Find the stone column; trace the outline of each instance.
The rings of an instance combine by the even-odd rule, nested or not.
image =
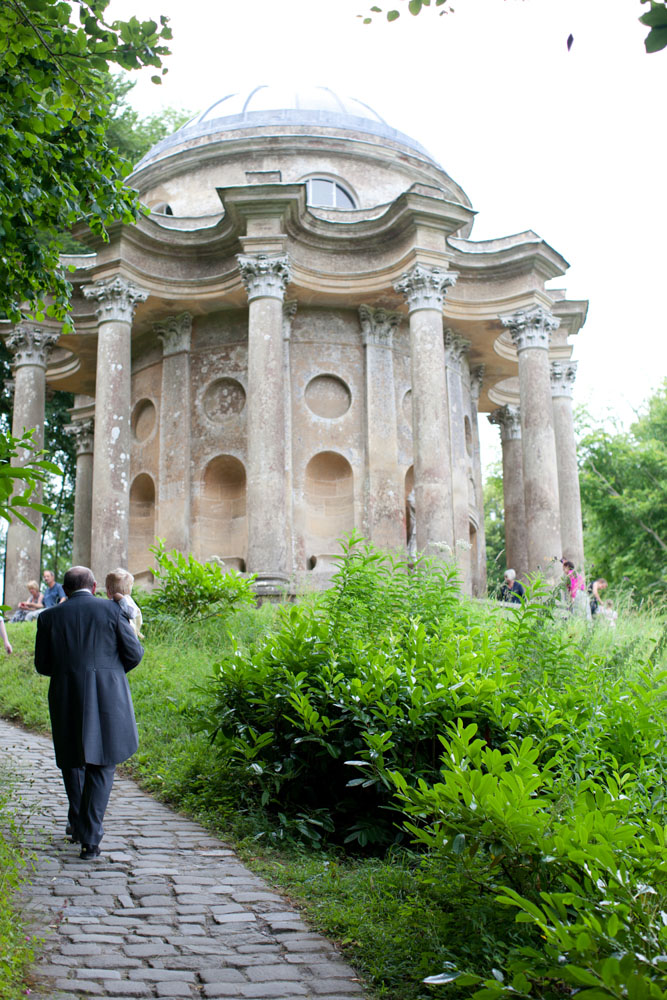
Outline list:
[[[476,506],[478,519],[477,532],[477,547],[478,557],[476,570],[473,566],[473,596],[485,596],[487,588],[486,551],[483,489],[483,481],[478,419],[478,405],[483,381],[484,365],[478,365],[470,371],[471,399],[472,458],[473,480],[475,488]]]
[[[375,545],[383,549],[397,551],[405,549],[405,536],[404,489],[398,463],[398,437],[393,358],[393,335],[401,320],[401,314],[363,305],[358,309],[365,353],[366,420],[366,474],[365,505],[368,536]]]
[[[417,264],[394,284],[395,289],[404,295],[409,309],[413,421],[413,444],[415,483],[415,514],[418,550],[454,560],[454,528],[452,500],[447,383],[445,369],[442,310],[446,289],[455,283],[457,275],[439,268]]]
[[[558,469],[562,546],[563,556],[573,562],[580,572],[584,567],[584,548],[580,492],[572,404],[572,393],[577,367],[577,362],[551,362],[551,386]]]
[[[559,321],[543,308],[539,306],[500,318],[503,325],[508,328],[518,353],[519,380],[528,566],[530,572],[539,570],[549,583],[556,583],[561,577],[561,547],[558,475],[550,383],[550,369],[548,351],[551,332],[559,327]]]
[[[93,474],[93,510],[91,532],[91,568],[98,582],[103,583],[106,573],[118,566],[127,567],[129,540],[130,411],[131,399],[131,333],[133,316],[137,303],[145,301],[149,293],[119,275],[82,288],[84,296],[96,302],[98,325]]]
[[[505,567],[514,569],[518,577],[525,577],[529,568],[528,558],[523,470],[521,423],[519,407],[506,405],[493,411],[488,417],[490,422],[499,426],[501,435],[503,474],[503,494],[505,537]]]
[[[155,324],[153,328],[163,346],[163,352],[159,428],[159,476],[157,513],[157,536],[164,539],[167,550],[176,549],[186,554],[190,551],[191,499],[191,414],[190,391],[190,357],[192,318],[191,313],[185,312]]]
[[[49,357],[59,334],[21,321],[4,341],[13,355],[14,389],[14,403],[12,433],[14,437],[21,438],[25,430],[34,430],[33,441],[36,449],[41,450],[44,444],[45,394],[45,375]],[[42,513],[22,507],[21,512],[30,524],[25,524],[15,519],[8,526],[6,552],[4,603],[14,607],[25,597],[26,583],[29,579],[40,580],[40,570]],[[33,457],[32,453],[19,450],[19,456],[11,464],[19,466]],[[29,499],[39,504],[42,500],[42,486],[37,484]],[[23,493],[23,488],[19,480],[15,494]]]
[[[470,343],[450,330],[445,330],[444,336],[447,385],[451,463],[452,496],[456,560],[461,574],[462,588],[464,593],[472,594],[470,545],[469,489],[468,484],[468,461],[466,448],[462,375],[463,357],[469,347]]]
[[[75,438],[76,454],[76,477],[72,557],[72,565],[90,566],[91,558],[91,541],[93,485],[94,423],[93,418],[74,421],[66,430]]]
[[[290,541],[286,516],[285,485],[286,451],[285,428],[285,382],[283,348],[283,304],[285,289],[291,277],[287,255],[253,255],[237,255],[241,276],[247,290],[249,303],[248,334],[248,426],[247,469],[248,571],[257,574],[256,591],[261,595],[274,596],[283,591],[288,581]]]

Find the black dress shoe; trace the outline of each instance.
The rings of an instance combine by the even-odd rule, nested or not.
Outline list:
[[[99,845],[82,844],[80,855],[80,859],[85,860],[91,860],[100,856],[100,850]]]

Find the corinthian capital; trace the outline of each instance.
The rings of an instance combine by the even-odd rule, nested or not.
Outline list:
[[[283,300],[286,287],[291,279],[291,271],[287,255],[268,255],[264,254],[250,255],[244,255],[238,254],[237,259],[242,279],[247,290],[249,301],[263,297],[277,298]]]
[[[503,326],[508,329],[518,353],[527,348],[539,348],[548,349],[551,333],[559,327],[561,321],[541,306],[537,306],[528,310],[519,310],[515,313],[499,317]]]
[[[401,317],[400,313],[388,311],[382,308],[374,308],[363,304],[359,309],[359,316],[362,334],[362,339],[364,346],[370,345],[387,347],[391,348],[393,340],[393,334],[400,324]]]
[[[551,363],[550,371],[551,389],[552,397],[567,397],[572,398],[574,381],[575,381],[577,369],[577,362],[569,361],[565,362],[555,361]]]
[[[189,351],[191,344],[192,316],[188,311],[177,316],[169,317],[155,324],[153,328],[163,345],[163,357]]]
[[[15,369],[24,365],[38,366],[46,369],[51,352],[58,340],[59,336],[57,332],[24,323],[19,323],[5,341],[8,348],[13,355],[12,365]]]
[[[93,453],[94,435],[94,420],[90,418],[83,420],[77,421],[65,428],[66,432],[74,438],[77,456]]]
[[[450,329],[446,329],[444,332],[445,357],[447,366],[460,372],[462,359],[464,355],[468,350],[471,343]]]
[[[149,292],[135,285],[120,275],[108,279],[103,279],[82,288],[85,298],[98,302],[96,312],[99,322],[117,321],[131,324],[137,303],[143,302],[148,298]]]
[[[394,289],[405,297],[410,313],[422,309],[433,309],[442,310],[446,289],[454,285],[458,276],[457,274],[437,267],[416,264],[411,270],[402,275],[400,279],[394,282]]]
[[[521,439],[521,434],[520,411],[519,407],[508,404],[498,408],[488,415],[488,419],[490,423],[500,426],[502,442]]]
[[[472,399],[476,407],[477,406],[480,396],[483,383],[483,378],[485,369],[485,365],[478,365],[471,369],[470,375],[471,393]]]

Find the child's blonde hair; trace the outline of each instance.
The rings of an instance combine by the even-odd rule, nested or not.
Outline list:
[[[108,593],[113,594],[120,594],[124,596],[130,596],[134,581],[134,577],[128,571],[118,567],[117,569],[107,574],[105,582],[105,586]]]

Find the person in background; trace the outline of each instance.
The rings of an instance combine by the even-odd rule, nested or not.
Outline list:
[[[27,582],[27,588],[29,592],[29,596],[28,600],[19,602],[18,607],[10,620],[13,623],[22,622],[26,620],[29,612],[43,610],[43,597],[40,591],[38,582],[34,579]]]
[[[608,587],[608,583],[606,579],[602,578],[597,578],[591,585],[589,589],[590,599],[590,607],[591,615],[594,616],[598,613],[600,606],[603,602],[601,592]]]
[[[10,655],[12,652],[12,647],[9,641],[7,634],[4,618],[0,614],[0,638],[2,639],[5,649],[7,655]]]
[[[516,574],[514,569],[506,569],[499,597],[501,601],[520,604],[522,599],[525,595],[525,591],[523,586],[520,582],[516,580]]]
[[[576,572],[574,564],[570,560],[561,559],[563,571],[567,581],[567,586],[569,602],[569,609],[572,614],[582,617],[589,617],[588,601],[586,597],[584,577]]]
[[[141,610],[131,596],[131,591],[135,578],[126,570],[119,568],[106,575],[105,585],[108,599],[115,601],[119,604],[121,612],[130,622],[138,638],[143,638],[141,628],[143,620]]]
[[[46,586],[46,589],[43,595],[43,607],[29,612],[26,616],[26,621],[31,621],[38,617],[44,609],[55,606],[63,602],[67,599],[64,589],[60,584],[56,582],[54,573],[50,570],[43,571],[43,579]]]
[[[616,623],[618,616],[618,612],[614,609],[612,600],[607,600],[601,608],[600,607],[599,613],[608,623],[609,627],[614,628],[616,627]]]

